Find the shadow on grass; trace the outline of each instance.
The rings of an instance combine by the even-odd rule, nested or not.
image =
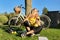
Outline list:
[[[20,27],[11,27],[11,28],[7,25],[0,25],[0,29],[2,29],[6,32],[10,34],[12,32],[9,30],[13,29],[14,32],[15,30],[17,34],[16,35],[16,36],[20,36],[21,38],[21,33],[23,33],[25,31],[23,30],[27,31],[25,30],[24,26]]]
[[[0,25],[0,28],[4,30],[8,30],[6,29],[11,28],[7,25]],[[12,29],[18,31],[19,30],[23,30],[21,28],[17,27],[11,27]]]

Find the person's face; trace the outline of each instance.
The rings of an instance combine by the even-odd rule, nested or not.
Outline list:
[[[20,8],[16,7],[15,10],[16,13],[18,13],[22,10]]]
[[[32,11],[33,16],[34,15],[37,15],[38,14],[38,10],[36,9]]]

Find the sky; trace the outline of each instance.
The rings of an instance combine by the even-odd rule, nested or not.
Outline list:
[[[39,14],[42,14],[42,11],[45,6],[49,11],[60,11],[60,0],[32,0],[32,8],[37,8],[39,10]],[[0,0],[0,13],[9,12],[7,13],[14,12],[13,9],[15,6],[21,5],[22,4],[25,8],[25,0]],[[24,10],[23,8],[23,12],[26,12]]]

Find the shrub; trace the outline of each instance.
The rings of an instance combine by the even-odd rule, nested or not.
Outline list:
[[[2,15],[0,15],[0,23],[2,24],[7,23],[8,19],[6,16]]]

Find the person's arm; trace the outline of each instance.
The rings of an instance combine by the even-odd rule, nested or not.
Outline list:
[[[40,26],[41,25],[41,21],[39,16],[38,18],[37,16],[36,21],[37,19],[36,23]]]
[[[26,21],[27,19],[27,22],[30,17],[32,15],[30,14],[26,16],[25,17],[24,21]]]
[[[20,14],[20,15],[24,20],[24,15]]]
[[[27,27],[27,30],[30,31],[30,27]]]

